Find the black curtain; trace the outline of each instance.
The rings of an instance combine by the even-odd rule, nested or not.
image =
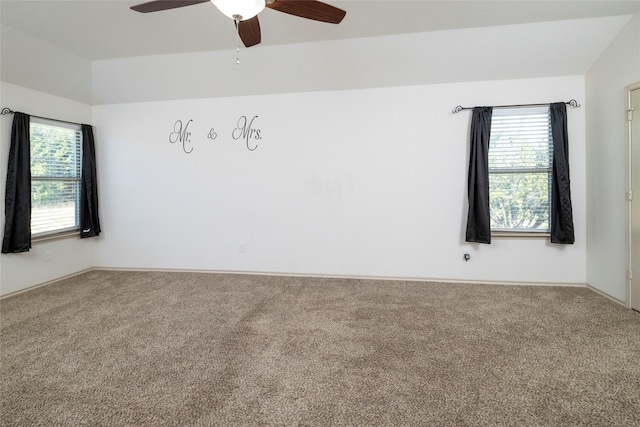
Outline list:
[[[493,107],[474,107],[473,111],[470,132],[470,151],[468,177],[468,203],[469,207],[466,232],[466,241],[491,244],[489,194],[489,183],[488,156],[492,114]]]
[[[30,116],[23,113],[15,112],[12,126],[5,195],[5,226],[2,247],[2,253],[17,253],[30,251],[31,245],[31,182],[30,159]]]
[[[568,141],[566,104],[562,102],[550,104],[550,117],[553,141],[552,189],[551,200],[551,243],[572,244],[575,242],[570,187]]]
[[[101,231],[98,213],[98,197],[95,152],[95,147],[92,127],[86,124],[81,126],[83,146],[82,171],[80,195],[80,237],[85,238],[94,237],[99,235]]]

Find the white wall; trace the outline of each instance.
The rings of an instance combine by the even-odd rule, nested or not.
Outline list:
[[[583,75],[629,19],[629,15],[600,18],[442,31],[279,46],[263,46],[239,51],[240,65],[236,65],[236,51],[208,52],[177,55],[165,55],[98,61],[93,63],[94,104],[118,104],[128,102],[157,101],[319,91],[343,90],[458,82]]]
[[[584,77],[582,76],[415,86],[410,87],[106,105],[93,108],[98,145],[103,237],[97,249],[98,266],[112,267],[187,269],[463,280],[586,283],[585,138],[584,108],[569,111],[572,186],[577,244],[557,247],[544,240],[495,239],[493,245],[473,245],[471,262],[464,263],[461,251],[466,214],[466,179],[469,112],[450,114],[455,105],[490,105],[584,99]],[[260,130],[260,139],[248,141],[253,151],[231,137],[239,116],[256,117],[253,127]],[[186,155],[180,142],[168,142],[176,120],[191,121]],[[211,128],[215,128],[216,140],[206,138]],[[246,252],[238,252],[242,243]]]
[[[27,253],[0,255],[0,294],[4,295],[87,269],[95,265],[94,250],[98,239],[88,239],[71,238],[34,244],[32,250]],[[92,109],[90,105],[54,96],[4,82],[0,82],[0,100],[2,107],[8,107],[15,111],[79,123],[92,123]],[[0,222],[4,230],[5,219],[4,214],[4,192],[6,181],[6,173],[10,143],[11,126],[13,116],[0,116],[0,186],[3,190],[0,205]],[[53,259],[49,262],[44,261],[44,251],[50,251]]]
[[[586,76],[587,116],[587,127],[588,213],[588,257],[587,268],[588,284],[621,301],[625,301],[626,279],[626,180],[626,155],[625,86],[640,82],[640,15],[636,14],[604,52]]]

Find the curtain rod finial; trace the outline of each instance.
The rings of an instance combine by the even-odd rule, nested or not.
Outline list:
[[[566,103],[572,107],[577,108],[581,107],[581,105],[577,103],[578,102],[574,99],[572,99]]]
[[[455,114],[463,110],[464,108],[460,105],[459,105],[455,107],[452,111],[453,114]]]
[[[5,115],[12,114],[15,112],[10,109],[10,108],[5,107],[1,109],[0,115]]]

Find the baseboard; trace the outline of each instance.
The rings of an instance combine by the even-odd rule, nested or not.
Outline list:
[[[458,284],[481,284],[501,286],[544,286],[567,287],[584,287],[626,308],[629,308],[626,302],[618,299],[586,283],[567,283],[533,282],[491,281],[481,281],[462,279],[448,279],[428,277],[405,277],[383,276],[339,275],[313,274],[276,272],[221,270],[181,269],[140,268],[92,267],[45,282],[0,296],[0,300],[8,298],[76,276],[92,271],[130,271],[143,272],[147,271],[189,273],[225,274],[246,275],[271,276],[296,277],[310,277],[363,280],[386,280],[420,282],[432,282]]]
[[[92,271],[97,269],[92,267],[92,268],[85,269],[74,273],[70,274],[54,279],[22,289],[2,295],[0,297],[0,301],[6,298],[18,295],[25,292],[29,291],[52,284],[60,281]]]
[[[630,309],[630,306],[624,301],[618,299],[586,283],[586,287],[592,291],[608,299],[625,307]]]
[[[80,271],[0,296],[0,300],[61,281],[72,277],[92,271],[130,271],[143,272],[147,271],[189,273],[224,274],[269,276],[298,277],[310,277],[340,279],[367,280],[405,281],[412,282],[432,282],[457,284],[509,286],[539,286],[562,287],[586,287],[604,296],[613,301],[626,306],[625,303],[610,296],[592,287],[585,283],[577,283],[531,282],[495,281],[441,278],[431,277],[376,276],[354,275],[337,275],[278,272],[251,271],[196,269],[180,269],[146,268],[102,267],[92,267]]]
[[[400,281],[423,282],[431,282],[461,284],[481,284],[511,286],[540,286],[563,287],[585,287],[587,283],[567,282],[525,282],[503,281],[494,281],[459,279],[447,279],[431,277],[389,276],[337,275],[279,272],[249,271],[227,270],[182,269],[146,268],[96,267],[92,270],[118,271],[144,271],[197,273],[226,274],[268,276],[299,277],[308,277],[363,280],[383,280]]]

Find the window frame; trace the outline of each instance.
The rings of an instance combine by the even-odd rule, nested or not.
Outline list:
[[[551,214],[553,155],[553,139],[551,131],[550,116],[550,111],[549,106],[516,106],[512,107],[507,107],[495,108],[492,114],[491,133],[489,144],[489,158],[491,158],[491,149],[494,135],[493,122],[494,117],[506,117],[521,116],[525,114],[546,114],[548,133],[548,144],[549,162],[548,167],[544,168],[529,167],[515,168],[491,168],[490,161],[488,166],[489,188],[489,200],[491,200],[492,187],[491,186],[491,175],[521,174],[544,174],[548,175],[547,206],[548,228],[539,230],[535,229],[520,229],[498,228],[493,228],[493,216],[490,209],[490,229],[492,237],[515,238],[540,238],[545,239],[550,237],[551,233]]]
[[[62,238],[72,236],[79,236],[81,227],[80,220],[80,194],[82,182],[82,158],[83,154],[82,131],[81,125],[38,117],[31,116],[30,120],[29,139],[31,155],[31,161],[33,161],[32,125],[40,125],[71,130],[75,132],[77,147],[75,162],[77,166],[77,177],[45,176],[37,176],[33,174],[33,165],[30,163],[31,183],[31,196],[33,199],[33,189],[34,182],[75,182],[74,213],[75,214],[74,225],[34,233],[31,228],[31,239],[34,243]],[[30,221],[33,221],[33,203],[32,201],[31,217]]]

